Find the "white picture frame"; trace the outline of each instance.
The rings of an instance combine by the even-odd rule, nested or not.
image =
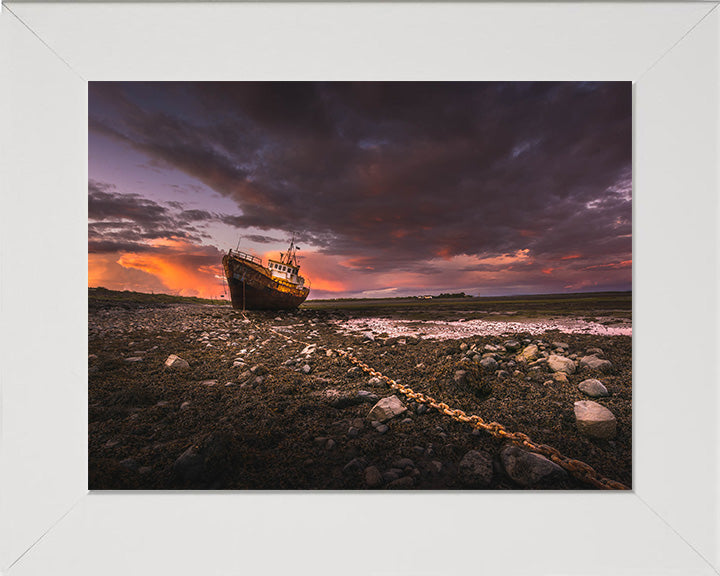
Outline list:
[[[15,576],[47,574],[279,574],[448,575],[462,573],[556,575],[708,575],[720,573],[720,448],[718,218],[720,99],[720,13],[717,2],[610,3],[461,3],[449,4],[237,3],[163,4],[5,2],[0,17],[0,361],[2,432],[0,448],[0,573]],[[580,492],[335,493],[283,492],[177,493],[87,493],[87,80],[179,80],[625,80],[634,81],[634,311],[634,473],[632,493]]]

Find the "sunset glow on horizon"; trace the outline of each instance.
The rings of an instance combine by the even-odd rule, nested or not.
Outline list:
[[[293,234],[299,246],[301,272],[312,286],[309,298],[381,297],[463,292],[481,296],[631,289],[632,263],[631,82],[563,83],[469,82],[384,83],[244,82],[133,83],[89,82],[88,285],[94,287],[217,298],[226,293],[221,262],[223,254],[236,247],[267,260],[285,251]]]

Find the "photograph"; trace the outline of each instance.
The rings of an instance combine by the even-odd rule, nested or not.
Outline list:
[[[633,90],[630,81],[357,81],[88,82],[88,489],[93,490],[545,490],[631,490],[633,486],[632,348]]]

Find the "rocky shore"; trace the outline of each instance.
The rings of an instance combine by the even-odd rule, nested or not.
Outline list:
[[[373,378],[332,350],[349,350],[366,364],[416,391],[529,436],[595,468],[602,475],[631,487],[631,337],[627,335],[523,331],[522,324],[505,333],[424,337],[420,321],[417,335],[392,335],[370,317],[329,307],[276,313],[248,312],[247,318],[226,306],[173,304],[91,303],[89,324],[89,484],[95,489],[589,489],[546,458],[503,442],[391,390],[381,379]]]

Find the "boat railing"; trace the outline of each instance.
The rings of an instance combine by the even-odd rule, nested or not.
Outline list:
[[[262,260],[256,256],[240,251],[231,249],[230,254],[235,257],[242,259],[262,265]]]

